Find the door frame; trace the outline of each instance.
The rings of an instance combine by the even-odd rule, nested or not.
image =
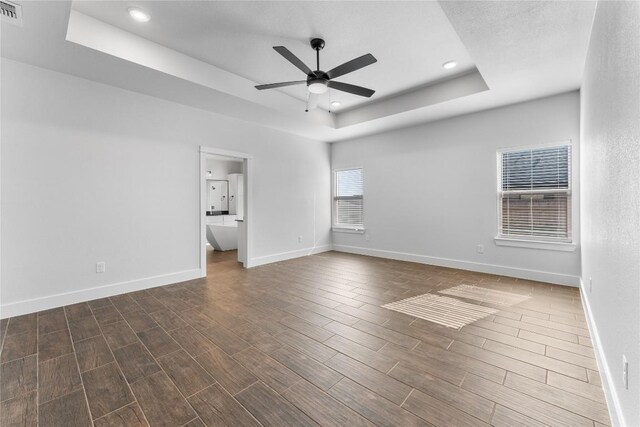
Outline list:
[[[239,152],[204,146],[200,146],[200,173],[199,177],[200,187],[200,202],[199,206],[200,212],[200,273],[201,277],[206,277],[207,273],[206,254],[206,217],[207,195],[206,172],[206,161],[208,156],[220,156],[243,160],[244,188],[244,213],[243,224],[245,228],[245,248],[244,259],[242,263],[245,268],[249,267],[252,254],[253,254],[252,241],[252,231],[251,222],[253,218],[252,201],[253,188],[252,183],[252,164],[253,156],[247,153]]]

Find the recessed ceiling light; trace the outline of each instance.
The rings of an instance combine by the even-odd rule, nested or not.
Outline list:
[[[128,9],[128,11],[129,15],[135,20],[139,22],[148,22],[151,18],[149,14],[144,11],[140,9],[135,7],[132,7]]]
[[[457,62],[452,60],[450,61],[448,61],[442,64],[442,67],[446,69],[452,69],[456,67],[457,66]]]
[[[332,101],[331,104],[331,106],[336,107],[338,107],[342,104],[338,101]]]

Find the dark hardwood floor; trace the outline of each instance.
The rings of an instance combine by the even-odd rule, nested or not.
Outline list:
[[[235,261],[236,252],[208,254],[208,277],[204,279],[111,297],[2,320],[0,324],[1,357],[0,390],[2,426],[275,426],[476,426],[598,426],[610,423],[578,289],[458,270],[331,252],[245,270]],[[381,307],[389,302],[446,289],[463,284],[530,296],[526,301],[508,307],[455,296],[461,301],[495,309],[495,313],[457,330]]]

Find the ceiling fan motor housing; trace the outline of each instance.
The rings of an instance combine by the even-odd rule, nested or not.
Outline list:
[[[311,93],[323,93],[327,91],[328,85],[329,80],[324,72],[320,70],[316,70],[309,75],[307,79],[307,85]]]

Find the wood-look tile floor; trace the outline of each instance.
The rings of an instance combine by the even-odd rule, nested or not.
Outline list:
[[[597,426],[610,424],[591,342],[577,289],[458,270],[330,252],[246,270],[239,268],[234,253],[209,254],[209,275],[204,279],[116,296],[8,319],[1,322],[1,426],[260,426],[373,426],[469,426],[474,425]],[[464,302],[495,308],[497,313],[456,330],[384,308],[380,305],[422,294],[435,292],[463,284],[528,295],[530,299],[512,306],[493,305],[472,300]]]

